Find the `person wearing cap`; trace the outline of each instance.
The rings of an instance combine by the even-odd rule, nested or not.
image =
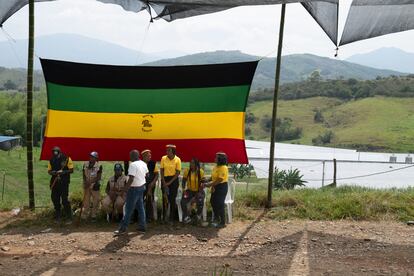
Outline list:
[[[184,170],[183,176],[182,183],[184,190],[183,196],[181,200],[181,204],[183,212],[183,219],[184,223],[190,223],[191,219],[188,213],[192,203],[196,202],[197,210],[197,218],[200,222],[204,204],[204,200],[205,196],[202,184],[203,179],[204,175],[204,170],[200,167],[200,163],[197,158],[192,158],[190,164],[190,168]]]
[[[102,175],[103,169],[98,160],[99,158],[98,152],[94,151],[90,153],[90,157],[89,161],[85,162],[83,166],[83,187],[84,191],[83,206],[84,210],[83,215],[84,218],[91,216],[92,220],[96,220],[96,217],[99,206],[100,194],[100,182]],[[92,197],[92,207],[89,205]]]
[[[52,150],[52,156],[48,164],[48,174],[51,175],[50,185],[51,193],[51,199],[53,203],[55,212],[54,216],[56,221],[60,223],[61,215],[61,207],[63,204],[63,207],[65,214],[68,219],[72,219],[72,212],[70,204],[68,198],[70,179],[70,174],[73,173],[73,163],[70,157],[64,154],[59,147],[54,147]]]
[[[108,223],[113,217],[114,219],[117,215],[119,219],[122,219],[123,211],[123,206],[125,202],[126,196],[126,190],[127,192],[126,186],[128,179],[123,173],[123,168],[121,164],[117,163],[114,166],[114,176],[110,177],[108,181],[105,189],[106,195],[102,202],[102,206],[103,210],[107,213],[107,217]]]
[[[138,226],[137,231],[142,232],[146,232],[146,222],[144,205],[143,200],[143,194],[146,188],[145,185],[146,182],[145,177],[148,172],[148,168],[146,163],[139,159],[139,154],[138,150],[132,150],[130,153],[130,158],[131,162],[129,166],[127,187],[128,187],[125,205],[125,212],[122,220],[119,226],[118,230],[114,231],[114,235],[118,236],[126,233],[132,214],[135,208],[138,212]]]
[[[213,223],[212,226],[220,228],[225,226],[225,199],[227,194],[228,188],[228,178],[227,155],[223,152],[217,152],[215,159],[216,164],[213,168],[209,182],[204,185],[207,187],[211,187],[211,197],[210,201],[215,217],[218,221]]]
[[[180,158],[176,154],[176,145],[166,145],[166,152],[168,154],[162,157],[160,167],[162,191],[167,197],[163,196],[163,217],[165,221],[166,219],[167,209],[164,207],[168,205],[164,203],[168,197],[170,216],[170,221],[178,220],[178,216],[177,209],[175,202],[179,185],[179,181],[178,178],[180,174],[181,168],[181,162]]]
[[[144,192],[145,204],[146,218],[148,223],[149,221],[155,220],[153,210],[154,195],[156,183],[158,179],[159,175],[159,171],[155,161],[151,159],[152,155],[151,154],[151,150],[147,149],[146,149],[141,152],[143,161],[147,164],[148,171],[149,171],[147,175],[146,176],[146,191]]]

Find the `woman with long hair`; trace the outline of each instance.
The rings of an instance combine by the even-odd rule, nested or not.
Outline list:
[[[196,202],[197,208],[197,218],[199,222],[201,220],[201,216],[203,209],[205,196],[202,184],[202,180],[204,176],[204,171],[200,167],[200,163],[197,158],[192,158],[190,163],[190,167],[184,171],[182,182],[183,187],[184,191],[183,196],[181,202],[183,213],[183,218],[184,223],[190,223],[191,219],[188,213],[191,207],[192,203]]]

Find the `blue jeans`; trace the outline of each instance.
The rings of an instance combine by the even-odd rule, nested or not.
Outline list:
[[[144,207],[143,196],[145,189],[145,185],[144,185],[140,187],[130,187],[127,192],[125,206],[125,213],[123,218],[120,224],[120,229],[126,230],[130,222],[131,216],[135,208],[138,212],[139,219],[138,224],[138,229],[146,229],[146,222],[145,211]]]

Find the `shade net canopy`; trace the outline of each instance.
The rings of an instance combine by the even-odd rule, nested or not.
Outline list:
[[[414,0],[354,0],[351,5],[345,25],[343,33],[341,38],[340,45],[348,44],[353,42],[384,35],[414,29]]]
[[[23,7],[28,4],[29,0],[1,0],[0,3],[0,26],[10,17],[15,13],[21,9]],[[35,2],[36,2],[56,1],[54,0],[35,0]]]
[[[124,9],[128,11],[137,12],[144,10],[151,12],[151,8],[155,13],[154,18],[168,21],[217,12],[240,6],[263,5],[267,5],[287,3],[296,3],[301,2],[306,9],[322,28],[335,45],[337,44],[338,6],[338,0],[322,0],[314,1],[310,0],[306,1],[294,0],[229,0],[225,1],[221,0],[166,0],[162,1],[118,0],[96,0],[103,3],[120,5]],[[28,3],[28,0],[2,0],[0,3],[0,26],[12,15]],[[35,2],[52,1],[56,0],[35,0]]]
[[[166,0],[160,1],[114,0],[96,0],[105,3],[116,4],[122,6],[125,10],[137,12],[145,9],[149,11],[151,7],[155,12],[154,18],[168,21],[217,12],[240,6],[269,5],[287,3],[301,3],[322,28],[335,45],[337,44],[338,26],[338,0],[322,0],[314,1],[310,0],[306,1],[294,0],[229,0],[225,1],[221,0]]]

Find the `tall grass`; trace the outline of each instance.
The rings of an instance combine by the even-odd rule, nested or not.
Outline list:
[[[414,188],[402,189],[391,189],[385,190],[364,188],[353,186],[343,186],[338,188],[312,189],[304,189],[277,191],[273,192],[272,208],[268,212],[267,216],[271,218],[280,220],[294,218],[317,220],[335,220],[342,219],[365,220],[376,220],[389,219],[403,221],[414,218]],[[265,190],[254,190],[251,192],[247,192],[243,189],[239,189],[240,191],[236,196],[235,213],[243,218],[246,217],[245,207],[264,208],[267,198],[267,194]]]

